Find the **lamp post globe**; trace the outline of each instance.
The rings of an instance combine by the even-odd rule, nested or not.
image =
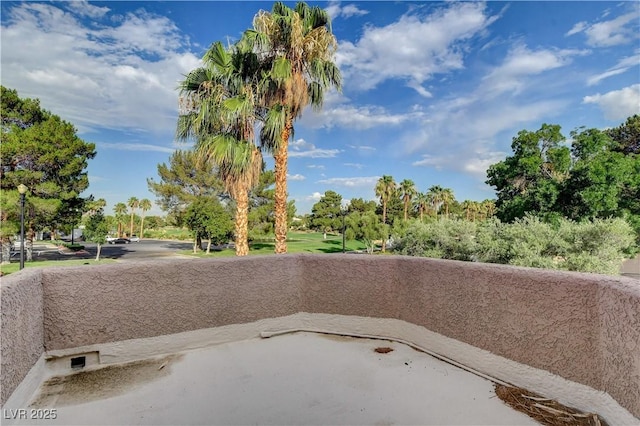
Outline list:
[[[20,195],[20,241],[21,239],[20,248],[20,270],[24,268],[24,218],[25,196],[28,188],[23,184],[18,185],[18,191]]]

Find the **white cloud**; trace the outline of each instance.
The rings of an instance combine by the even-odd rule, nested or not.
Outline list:
[[[347,145],[348,147],[359,151],[366,152],[371,152],[376,151],[376,148],[371,146],[361,145]]]
[[[590,86],[594,85],[598,83],[602,80],[616,75],[621,74],[629,70],[630,68],[638,66],[640,63],[640,52],[632,56],[626,57],[621,60],[614,66],[602,73],[591,77],[587,81],[587,85]]]
[[[397,126],[408,121],[416,118],[420,113],[391,114],[382,107],[370,105],[361,106],[345,105],[339,105],[337,106],[324,108],[322,111],[310,114],[308,119],[303,121],[304,124],[312,128],[326,128],[341,127],[360,130],[368,129],[381,126]]]
[[[588,24],[585,22],[578,22],[566,35],[568,36],[583,32],[587,38],[587,44],[594,47],[608,47],[628,43],[639,38],[638,13],[635,11],[617,17],[613,19],[592,24]],[[607,17],[608,12],[601,17]]]
[[[89,4],[87,0],[75,0],[66,2],[66,7],[81,16],[86,16],[95,19],[100,18],[111,10],[107,7],[100,7],[93,5]]]
[[[169,18],[152,15],[142,10],[124,15],[116,15],[107,8],[94,6],[85,2],[61,3],[60,7],[45,3],[23,2],[7,9],[5,22],[2,27],[2,84],[17,90],[22,97],[38,97],[43,106],[75,124],[83,134],[97,128],[122,129],[148,133],[173,133],[177,114],[177,94],[175,87],[184,74],[198,65],[200,60],[192,54],[183,52],[189,43]],[[86,25],[81,17],[90,16],[94,22]]]
[[[485,85],[485,91],[494,95],[506,92],[518,92],[524,87],[525,77],[540,74],[547,71],[565,66],[571,63],[572,57],[578,55],[585,55],[589,51],[579,50],[558,50],[542,49],[534,51],[523,45],[518,45],[510,50],[502,64],[496,68],[484,77]]]
[[[364,187],[368,188],[373,186],[379,180],[380,176],[373,176],[369,177],[356,177],[336,178],[332,178],[320,180],[317,182],[320,183],[335,186],[347,187],[351,188],[358,187]]]
[[[305,200],[310,201],[319,201],[323,195],[324,194],[322,194],[318,192],[314,192],[313,194],[306,197],[305,196]]]
[[[640,113],[640,84],[635,84],[625,88],[608,92],[604,94],[599,93],[591,96],[585,96],[582,103],[593,103],[598,105],[603,112],[605,117],[610,120],[623,120],[632,115]]]
[[[450,72],[464,67],[463,58],[464,44],[479,34],[498,18],[485,15],[485,3],[467,2],[451,3],[424,18],[415,14],[404,14],[398,21],[383,27],[366,26],[363,35],[355,44],[347,41],[341,43],[335,58],[350,86],[364,90],[371,89],[386,79],[397,79],[406,80],[408,84],[422,92],[423,96],[429,93],[421,84],[430,79],[434,74]]]
[[[293,181],[301,181],[306,179],[306,177],[300,174],[296,174],[292,175],[288,174],[287,175],[288,180]]]
[[[361,169],[365,166],[363,164],[359,163],[343,163],[344,166],[351,167],[357,169]]]
[[[97,145],[102,148],[115,149],[119,150],[132,151],[154,152],[158,152],[173,153],[176,149],[163,146],[139,143],[114,143],[98,142]]]
[[[314,144],[307,142],[303,139],[297,139],[299,140],[292,141],[289,145],[289,157],[319,158],[333,158],[339,154],[340,150],[336,149],[318,149]]]
[[[632,12],[621,16],[611,20],[594,24],[584,31],[587,36],[587,43],[593,46],[605,47],[628,43],[632,40],[638,38],[638,18],[637,13]],[[627,25],[631,23],[633,25]]]
[[[312,165],[307,165],[307,168],[313,169],[324,170],[325,168],[325,166],[324,165],[320,165],[310,164]]]
[[[583,31],[588,26],[586,22],[582,21],[577,23],[564,35],[566,36],[570,36],[578,33]]]
[[[369,12],[365,10],[359,9],[356,5],[352,4],[341,6],[340,1],[329,1],[329,6],[325,9],[331,18],[332,20],[338,18],[338,17],[349,18],[353,16],[362,16],[368,14]]]

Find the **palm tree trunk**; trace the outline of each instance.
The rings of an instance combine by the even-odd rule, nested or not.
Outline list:
[[[144,232],[144,220],[145,216],[144,213],[144,209],[141,218],[141,225],[139,238],[141,238],[142,239],[144,235],[143,230]]]
[[[97,253],[95,261],[99,261],[100,259],[101,249],[102,245],[101,244],[97,244]]]
[[[287,173],[288,151],[288,141],[293,127],[292,118],[287,116],[287,120],[281,136],[280,145],[277,152],[274,156],[275,164],[275,195],[274,199],[275,233],[275,254],[287,253],[286,236],[287,238]]]
[[[133,233],[133,226],[134,212],[132,211],[131,215],[130,226],[130,231],[129,236],[130,238]]]
[[[408,201],[405,201],[404,206],[404,221],[407,221],[408,217]]]
[[[386,225],[386,211],[387,205],[386,201],[384,202],[383,203],[383,225]],[[386,235],[383,235],[381,251],[384,253],[386,249]]]
[[[235,194],[233,194],[236,201],[235,230],[235,240],[236,256],[245,256],[249,254],[248,237],[248,216],[249,204],[248,191],[246,188],[242,188]]]

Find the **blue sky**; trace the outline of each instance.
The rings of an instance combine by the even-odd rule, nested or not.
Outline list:
[[[562,125],[565,136],[577,126],[604,128],[616,126],[640,109],[640,2],[450,2],[373,1],[367,2],[311,2],[329,10],[339,45],[336,59],[344,77],[342,93],[328,93],[322,113],[307,110],[295,126],[289,161],[289,193],[300,213],[307,213],[325,190],[333,190],[348,198],[374,199],[373,185],[382,174],[392,175],[398,181],[411,178],[422,192],[434,184],[452,188],[457,199],[481,200],[495,197],[492,189],[484,184],[486,167],[510,154],[511,139],[522,129],[537,130],[543,122]],[[212,41],[234,42],[260,9],[270,10],[272,2],[127,2],[1,2],[1,84],[18,91],[21,97],[39,98],[42,105],[75,125],[83,139],[97,144],[97,157],[89,163],[90,188],[87,193],[107,200],[109,214],[114,204],[132,197],[156,199],[147,189],[146,178],[157,178],[157,164],[167,161],[177,146],[173,137],[177,114],[177,82],[194,67]],[[150,214],[163,214],[155,205]]]

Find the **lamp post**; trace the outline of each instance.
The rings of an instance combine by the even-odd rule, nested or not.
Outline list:
[[[21,211],[20,216],[21,220],[20,225],[20,236],[21,240],[20,255],[20,270],[24,268],[24,240],[25,236],[24,231],[24,218],[25,196],[26,192],[28,188],[23,184],[18,185],[18,191],[20,195],[20,201]]]

